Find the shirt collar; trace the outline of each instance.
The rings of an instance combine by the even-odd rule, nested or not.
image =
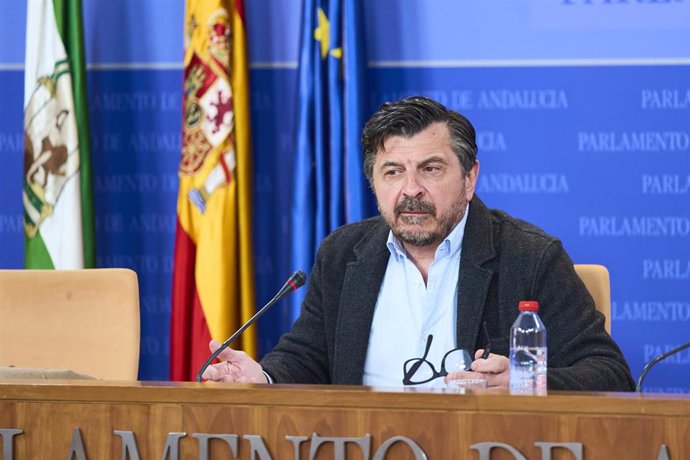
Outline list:
[[[468,203],[463,217],[460,222],[456,225],[450,233],[439,245],[436,250],[435,258],[453,255],[461,249],[463,237],[467,219],[470,209],[469,203]],[[391,254],[399,260],[407,257],[407,253],[401,241],[389,230],[389,234],[386,244]]]

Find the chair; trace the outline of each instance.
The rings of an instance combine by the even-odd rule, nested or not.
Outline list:
[[[611,313],[610,282],[609,273],[606,267],[602,265],[586,264],[574,264],[575,270],[587,288],[594,300],[596,309],[604,315],[605,319],[605,328],[607,332],[611,333]]]
[[[18,368],[53,369],[66,369],[105,380],[136,380],[138,371],[140,335],[138,280],[136,273],[128,269],[86,269],[61,271],[49,270],[0,270],[0,366],[13,366]]]

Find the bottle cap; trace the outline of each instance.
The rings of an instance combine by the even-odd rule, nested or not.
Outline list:
[[[519,311],[538,311],[539,309],[539,303],[536,301],[520,301],[518,307]]]

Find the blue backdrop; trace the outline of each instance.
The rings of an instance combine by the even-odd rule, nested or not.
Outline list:
[[[561,238],[576,263],[605,263],[611,272],[613,332],[637,378],[644,363],[659,353],[690,340],[690,21],[690,1],[596,0],[381,0],[365,4],[370,112],[382,101],[424,93],[467,115],[478,129],[481,169],[477,193],[488,203],[539,225]],[[141,379],[166,379],[168,375],[168,331],[178,163],[180,156],[183,1],[160,0],[84,0],[94,164],[98,265],[134,268],[140,276],[142,316]],[[296,109],[296,85],[301,6],[300,0],[253,0],[246,3],[255,163],[255,238],[257,299],[266,302],[294,267],[288,267],[289,220]],[[0,239],[0,268],[20,268],[24,262],[21,210],[23,79],[25,1],[0,0]],[[658,366],[647,379],[648,390],[690,393],[690,350]],[[260,321],[260,350],[265,354],[291,322],[289,310],[278,306]]]

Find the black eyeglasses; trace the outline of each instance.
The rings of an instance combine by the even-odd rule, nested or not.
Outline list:
[[[405,385],[417,385],[429,382],[439,377],[443,377],[452,372],[469,370],[471,367],[472,360],[468,351],[464,349],[458,348],[448,351],[444,356],[441,363],[441,368],[438,372],[433,364],[426,359],[428,355],[433,338],[432,333],[428,336],[424,354],[422,358],[413,358],[406,361],[403,366],[403,378],[402,383]],[[487,344],[481,358],[486,359],[489,357],[491,341],[487,331],[486,322],[483,322],[483,330]]]

